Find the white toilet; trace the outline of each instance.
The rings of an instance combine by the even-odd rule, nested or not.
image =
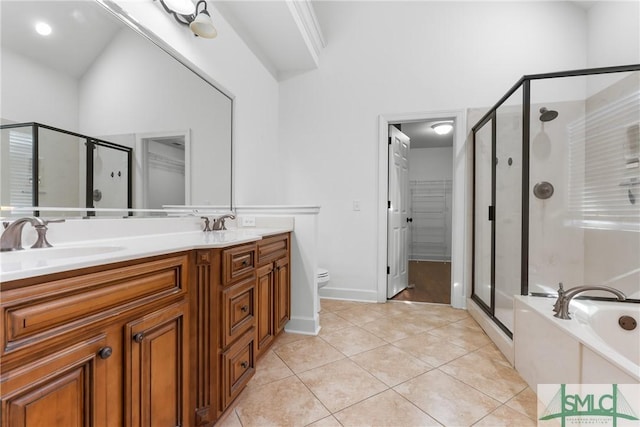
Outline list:
[[[326,286],[330,279],[329,273],[327,269],[318,267],[316,272],[317,278],[318,290],[323,287]],[[321,309],[320,302],[319,294],[318,296],[318,311],[322,310]]]

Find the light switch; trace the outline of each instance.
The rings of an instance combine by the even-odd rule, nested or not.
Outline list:
[[[360,211],[360,201],[358,200],[353,200],[353,211]]]

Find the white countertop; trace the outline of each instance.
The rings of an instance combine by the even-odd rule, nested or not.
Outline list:
[[[268,236],[293,231],[289,228],[244,228],[231,230],[210,232],[194,231],[109,239],[92,240],[56,245],[52,248],[40,249],[27,249],[20,251],[0,253],[0,282],[4,282],[71,270],[154,256],[195,249],[220,248],[256,241]]]

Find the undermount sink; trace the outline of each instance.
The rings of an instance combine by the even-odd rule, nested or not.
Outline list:
[[[57,247],[37,249],[29,249],[14,251],[1,252],[2,263],[19,262],[33,260],[51,260],[58,259],[77,258],[98,255],[123,250],[124,246],[78,246],[76,247]]]

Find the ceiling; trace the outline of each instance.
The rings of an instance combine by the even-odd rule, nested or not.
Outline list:
[[[400,126],[402,132],[410,138],[410,149],[425,148],[452,147],[453,145],[453,132],[445,135],[438,135],[431,127],[432,124],[443,121],[443,119],[422,122],[402,123]]]
[[[76,2],[72,12],[67,8],[62,8],[54,1],[2,1],[0,19],[1,37],[3,48],[7,48],[26,57],[65,74],[79,79],[122,27],[115,19],[105,19],[105,13],[95,2]],[[42,36],[35,32],[35,24],[40,21],[44,21],[52,27],[52,33],[48,36]]]
[[[319,66],[319,55],[325,44],[311,1],[307,0],[286,1],[278,0],[215,1],[211,2],[225,19],[234,29],[275,78],[280,81],[303,72],[315,69]]]

